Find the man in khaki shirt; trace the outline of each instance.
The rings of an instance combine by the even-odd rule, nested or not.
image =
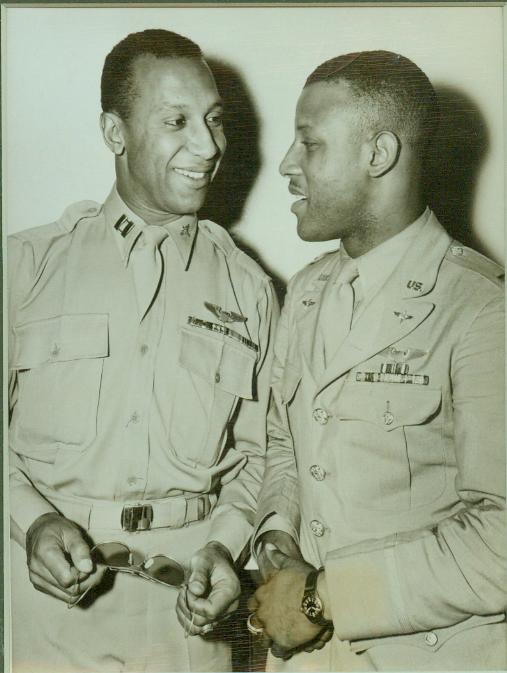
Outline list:
[[[437,116],[435,94],[428,79],[415,64],[395,53],[378,51],[349,54],[323,63],[309,76],[297,106],[295,139],[282,163],[280,172],[289,178],[300,237],[306,240],[341,239],[340,250],[323,255],[291,279],[275,345],[266,475],[259,502],[255,548],[266,583],[256,593],[251,621],[274,641],[272,652],[288,661],[269,660],[269,668],[288,670],[385,670],[506,669],[507,560],[505,518],[504,371],[504,320],[503,269],[449,237],[425,203],[422,187],[424,156]]]
[[[271,340],[277,308],[270,280],[254,262],[239,250],[221,226],[196,218],[225,148],[221,102],[212,76],[197,44],[164,30],[149,30],[127,36],[107,56],[102,76],[102,133],[115,157],[116,183],[103,205],[87,201],[70,206],[57,222],[9,237],[10,506],[12,522],[12,640],[14,672],[230,670],[229,646],[213,630],[216,622],[236,607],[240,587],[233,565],[240,560],[249,541],[264,465]],[[171,587],[147,580],[165,560],[160,555],[172,558],[185,569],[185,575],[164,573]],[[123,569],[133,563],[145,578],[122,572],[107,572],[100,560],[119,563],[111,549],[121,549]]]

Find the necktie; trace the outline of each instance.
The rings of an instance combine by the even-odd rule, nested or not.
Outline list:
[[[163,259],[160,249],[160,244],[168,235],[166,230],[162,226],[152,225],[143,229],[139,239],[131,253],[130,261],[132,265],[136,295],[140,320],[141,322],[151,305],[160,285],[163,273]]]
[[[324,357],[325,367],[329,364],[350,331],[351,327],[354,305],[354,291],[351,284],[358,276],[357,263],[352,259],[347,259],[343,264],[337,277],[335,285],[331,290],[326,301],[322,307],[319,319],[319,327],[321,331],[324,351]]]

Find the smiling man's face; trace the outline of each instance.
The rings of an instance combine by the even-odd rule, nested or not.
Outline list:
[[[357,112],[350,92],[345,84],[318,82],[305,87],[298,101],[295,124],[295,138],[280,167],[280,173],[290,179],[289,189],[292,193],[303,197],[291,206],[298,219],[298,234],[305,241],[323,241],[338,238],[346,238],[362,220],[367,202],[367,174],[364,169],[366,148],[356,123]]]
[[[135,86],[128,119],[121,121],[124,151],[117,165],[117,183],[119,192],[133,210],[152,214],[157,217],[194,213],[202,207],[210,183],[225,149],[226,143],[222,125],[222,105],[211,73],[205,62],[192,58],[156,58],[152,56],[141,56],[134,64]]]

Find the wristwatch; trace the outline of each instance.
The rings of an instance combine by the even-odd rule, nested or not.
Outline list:
[[[323,604],[317,592],[317,581],[319,573],[324,569],[320,568],[320,569],[311,571],[307,576],[303,596],[301,603],[301,610],[308,620],[314,624],[322,626],[331,626],[333,621],[325,619],[323,615],[324,609]]]

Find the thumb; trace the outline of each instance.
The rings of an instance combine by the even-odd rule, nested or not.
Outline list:
[[[209,564],[202,557],[198,556],[191,559],[191,571],[188,582],[188,589],[196,596],[202,596],[207,591],[209,580],[210,569]]]
[[[80,571],[87,574],[91,573],[93,569],[93,565],[88,544],[85,542],[80,533],[75,527],[66,531],[64,537],[64,546],[70,555],[73,565]]]

